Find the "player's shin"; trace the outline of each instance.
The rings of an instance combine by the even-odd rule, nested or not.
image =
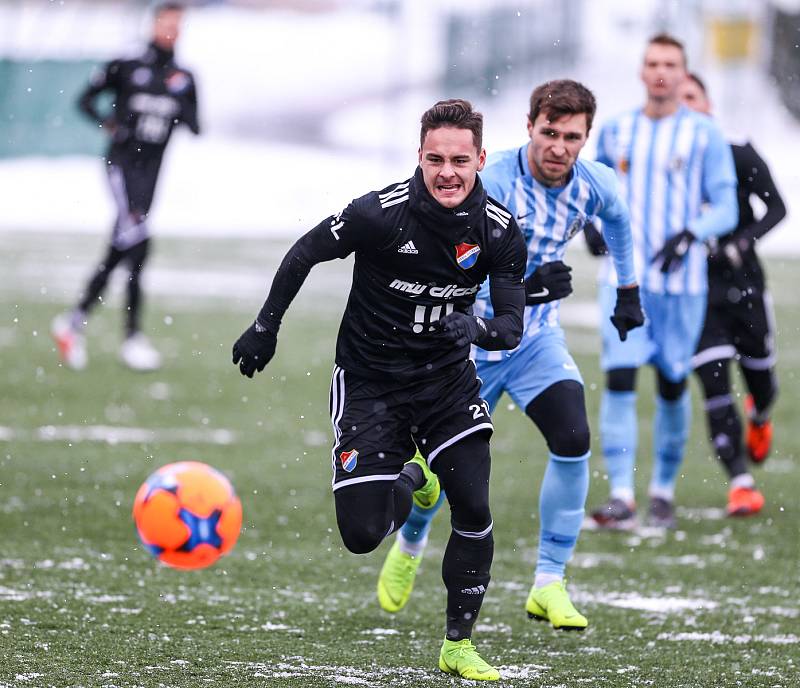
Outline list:
[[[638,422],[636,412],[636,392],[622,392],[605,390],[602,397],[600,415],[600,429],[602,448],[609,478],[611,496],[626,501],[632,506],[634,501],[634,473],[638,440]]]
[[[484,529],[462,529],[454,524],[442,563],[442,577],[447,589],[446,634],[447,640],[456,641],[471,637],[473,627],[477,619],[490,578],[490,569],[493,557],[494,542],[490,524]]]
[[[666,400],[658,395],[656,399],[656,412],[654,422],[654,449],[655,461],[653,475],[649,490],[651,497],[658,497],[672,502],[674,495],[674,488],[678,472],[682,462],[688,437],[691,418],[691,401],[687,389],[677,400]]]
[[[706,399],[705,405],[710,439],[716,454],[730,478],[747,473],[748,468],[742,446],[742,424],[731,395],[727,394],[719,397]]]
[[[539,549],[535,579],[526,602],[526,610],[530,618],[550,621],[554,628],[569,630],[583,630],[588,624],[587,619],[575,609],[566,591],[563,579],[566,564],[572,556],[583,519],[585,502],[588,492],[589,480],[588,453],[579,457],[563,457],[551,453],[540,492],[540,511],[541,523]]]
[[[439,498],[433,507],[426,509],[414,504],[408,517],[398,534],[399,547],[401,551],[413,556],[420,556],[426,546],[430,529],[430,524],[444,501],[445,495],[442,491]]]
[[[551,453],[540,491],[540,539],[535,584],[539,587],[563,578],[566,564],[571,558],[583,520],[585,503],[589,485],[589,451],[585,455],[578,457],[562,457]]]

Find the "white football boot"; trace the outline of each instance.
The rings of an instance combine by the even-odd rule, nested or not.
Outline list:
[[[84,333],[74,329],[71,324],[71,315],[66,312],[55,317],[51,324],[51,333],[57,345],[59,355],[63,363],[68,367],[75,370],[82,370],[87,366],[88,360]]]
[[[161,354],[154,348],[146,336],[139,331],[126,339],[123,343],[120,350],[120,360],[127,366],[133,370],[140,371],[152,371],[160,368],[162,360]]]

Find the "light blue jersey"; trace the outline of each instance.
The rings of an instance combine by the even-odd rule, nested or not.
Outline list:
[[[591,161],[577,160],[567,183],[560,187],[548,187],[535,180],[529,168],[526,145],[492,155],[480,176],[487,193],[500,202],[514,215],[528,245],[527,279],[541,264],[562,260],[568,241],[581,231],[588,221],[598,217],[602,220],[604,236],[617,272],[621,275],[622,284],[632,284],[635,280],[628,210],[620,194],[614,172],[605,165]],[[520,347],[545,328],[559,327],[559,299],[551,302],[525,308],[524,333]],[[487,282],[482,286],[474,306],[474,314],[486,318],[494,317]],[[473,346],[472,356],[478,361],[501,361],[512,354],[508,351],[487,351]]]
[[[618,175],[625,199],[630,211],[637,281],[643,289],[655,293],[682,294],[702,294],[707,291],[706,252],[703,240],[726,233],[735,227],[738,221],[735,168],[730,147],[711,118],[681,106],[674,114],[658,119],[647,117],[641,108],[617,117],[604,125],[599,134],[597,160],[613,168]],[[680,268],[666,275],[661,272],[659,263],[651,263],[667,239],[688,228],[699,240],[693,243]],[[617,280],[613,263],[608,259],[601,273],[601,282],[616,286]]]

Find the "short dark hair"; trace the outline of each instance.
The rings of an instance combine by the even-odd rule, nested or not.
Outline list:
[[[699,76],[698,74],[693,72],[688,72],[687,77],[692,81],[700,88],[704,95],[708,96],[708,92],[704,82]]]
[[[479,151],[482,149],[483,117],[481,113],[474,110],[470,102],[462,99],[450,99],[437,102],[421,116],[420,147],[424,144],[425,137],[429,131],[444,127],[450,127],[471,130],[474,144]]]
[[[170,1],[166,1],[164,2],[159,2],[154,6],[153,13],[156,16],[163,12],[174,11],[186,11],[186,4],[182,2]]]
[[[658,45],[675,47],[680,50],[683,61],[684,67],[688,65],[685,49],[683,43],[671,35],[665,32],[663,32],[655,35],[650,38],[647,45]]]
[[[531,123],[535,122],[539,114],[543,112],[550,121],[554,121],[568,115],[585,114],[587,122],[587,133],[591,128],[594,116],[596,112],[596,101],[592,92],[580,83],[570,79],[562,79],[545,82],[535,88],[531,94],[529,116]]]

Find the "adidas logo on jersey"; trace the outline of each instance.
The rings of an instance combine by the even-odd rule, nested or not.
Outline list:
[[[412,241],[409,241],[398,249],[398,253],[411,254],[418,254],[419,252]]]

